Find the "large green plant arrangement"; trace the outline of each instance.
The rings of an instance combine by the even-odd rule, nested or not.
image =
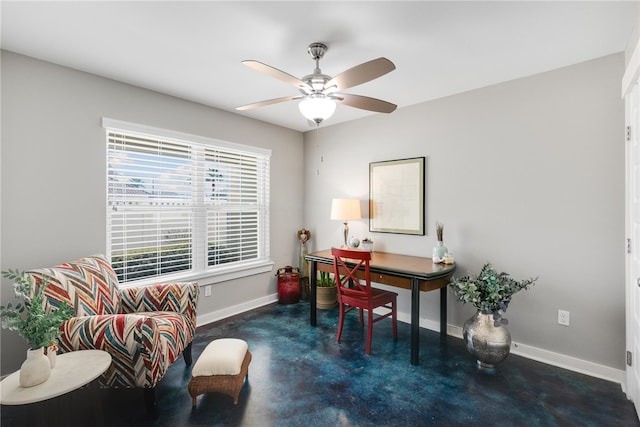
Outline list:
[[[23,272],[9,270],[1,272],[3,276],[15,282],[13,286],[16,299],[23,300],[14,306],[10,302],[5,306],[0,306],[1,327],[18,332],[27,342],[30,348],[35,349],[41,347],[46,347],[57,342],[60,335],[60,326],[73,315],[73,310],[65,301],[56,309],[46,314],[44,307],[44,291],[46,287],[46,282],[41,285],[32,296],[32,281],[28,275]]]
[[[497,326],[500,322],[506,324],[509,322],[501,316],[506,311],[513,295],[521,290],[525,290],[535,283],[538,277],[528,279],[519,281],[512,278],[506,272],[498,273],[493,267],[491,263],[486,263],[477,275],[468,275],[458,279],[453,279],[450,284],[459,301],[473,304],[477,309],[486,314],[492,313]]]

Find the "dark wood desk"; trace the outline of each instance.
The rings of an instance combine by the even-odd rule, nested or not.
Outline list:
[[[456,268],[455,264],[449,265],[433,263],[431,258],[411,256],[381,252],[373,252],[370,264],[371,278],[373,282],[411,290],[411,364],[415,365],[419,364],[419,325],[420,291],[428,291],[440,289],[440,332],[443,338],[447,336],[447,287],[449,280]],[[333,272],[333,258],[329,249],[309,254],[305,257],[310,263],[310,324],[315,327],[317,323],[316,294],[317,271]]]

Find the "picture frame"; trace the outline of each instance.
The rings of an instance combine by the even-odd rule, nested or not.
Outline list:
[[[369,231],[374,232],[419,235],[425,235],[425,170],[426,166],[425,157],[412,158],[375,162],[370,162],[369,167]]]

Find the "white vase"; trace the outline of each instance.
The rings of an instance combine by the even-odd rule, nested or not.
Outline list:
[[[44,346],[37,349],[27,349],[27,358],[23,363],[20,370],[19,381],[21,387],[30,387],[35,386],[44,382],[50,377],[51,362],[44,353]]]

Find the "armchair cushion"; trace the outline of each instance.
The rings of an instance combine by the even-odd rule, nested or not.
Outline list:
[[[62,325],[62,332],[59,342],[59,348],[61,352],[91,349],[96,349],[106,351],[112,356],[112,364],[99,380],[103,386],[150,387],[158,382],[164,373],[162,366],[164,362],[163,347],[160,343],[160,334],[156,323],[153,319],[143,315],[104,315],[73,317]]]
[[[196,307],[199,291],[198,285],[194,283],[172,283],[168,284],[158,284],[141,287],[123,289],[120,291],[121,313],[131,313],[161,311],[170,311],[179,313],[188,317],[195,323]]]
[[[77,260],[54,267],[28,271],[40,287],[46,280],[45,299],[45,309],[52,310],[64,300],[75,309],[75,315],[61,326],[60,348],[61,352],[89,349],[98,349],[110,352],[113,364],[101,378],[101,383],[106,386],[116,386],[153,388],[161,379],[169,367],[190,344],[195,333],[197,300],[199,296],[199,286],[194,283],[177,283],[153,285],[145,287],[119,289],[117,277],[106,258],[102,254]]]

